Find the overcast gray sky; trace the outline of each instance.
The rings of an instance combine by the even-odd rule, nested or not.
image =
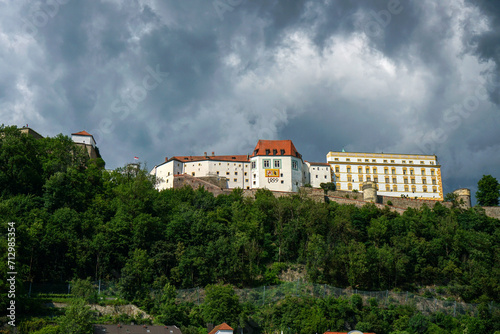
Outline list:
[[[174,155],[197,155],[214,151],[218,154],[249,154],[259,139],[291,139],[306,160],[322,162],[330,150],[397,153],[436,154],[441,164],[445,193],[460,187],[475,188],[483,173],[500,179],[500,3],[495,1],[437,0],[160,0],[47,0],[40,1],[0,0],[0,122],[20,126],[27,124],[45,137],[85,130],[94,135],[108,168],[120,167],[137,157],[150,168]]]

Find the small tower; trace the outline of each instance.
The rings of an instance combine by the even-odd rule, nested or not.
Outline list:
[[[363,196],[364,201],[369,202],[376,203],[377,201],[377,187],[375,182],[371,181],[367,181],[362,184]]]
[[[72,139],[74,143],[78,146],[82,147],[87,153],[91,159],[94,159],[100,157],[97,152],[96,147],[96,143],[93,136],[87,132],[85,131],[81,131],[76,133],[72,133]]]
[[[471,208],[471,194],[470,189],[465,188],[461,188],[454,191],[452,193],[457,195],[457,203],[459,204],[460,208],[467,209]]]

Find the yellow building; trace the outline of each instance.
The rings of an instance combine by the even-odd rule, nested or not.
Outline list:
[[[371,181],[377,183],[377,191],[378,195],[396,197],[407,196],[411,198],[438,200],[443,200],[443,194],[441,174],[441,168],[435,155],[390,154],[380,153],[331,152],[327,153],[327,161],[332,167],[334,173],[337,190],[356,191],[362,192],[362,182]]]

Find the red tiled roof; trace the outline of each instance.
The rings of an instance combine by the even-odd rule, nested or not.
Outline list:
[[[301,159],[303,157],[299,154],[291,140],[259,140],[254,150],[253,156],[259,156],[280,155],[293,156]],[[284,151],[282,155],[282,150]]]
[[[71,134],[74,135],[79,135],[88,136],[92,136],[92,135],[85,131],[79,131],[81,132],[73,133]]]
[[[238,155],[216,156],[210,156],[206,155],[208,156],[175,156],[169,159],[169,161],[173,160],[177,160],[183,162],[187,162],[206,161],[208,160],[212,161],[243,162],[248,162],[249,160],[249,156],[247,155]]]
[[[233,330],[227,323],[223,323],[217,326],[211,331],[207,334],[215,334],[217,331],[222,330]]]

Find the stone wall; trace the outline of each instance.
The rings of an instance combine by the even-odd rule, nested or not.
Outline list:
[[[364,205],[371,204],[375,205],[377,208],[382,209],[388,207],[391,211],[401,213],[399,214],[405,213],[403,212],[407,210],[404,208],[397,207],[391,206],[387,206],[382,204],[376,203],[367,202],[363,200],[359,200],[342,197],[328,196],[328,200],[331,201],[335,202],[339,204],[348,205],[354,205],[357,207],[363,207]]]
[[[205,190],[210,192],[217,196],[224,193],[231,193],[231,190],[227,189],[223,189],[211,183],[206,181],[199,178],[194,177],[187,174],[183,174],[181,175],[175,175],[173,182],[173,188],[176,189],[182,188],[187,185],[188,185],[194,189],[198,189],[200,187],[204,187]]]
[[[433,208],[437,200],[427,200],[407,198],[396,197],[382,196],[378,196],[378,202],[385,205],[389,205],[387,203],[391,200],[392,205],[397,207],[406,208],[413,208],[417,209],[422,207],[424,204],[431,208]],[[438,201],[442,203],[444,202]]]
[[[481,207],[485,210],[485,214],[490,217],[498,219],[500,219],[500,207]]]
[[[377,203],[371,203],[363,200],[363,192],[359,193],[348,191],[328,191],[326,197],[323,189],[305,187],[300,190],[308,195],[308,197],[318,202],[332,201],[339,204],[354,205],[357,207],[362,207],[367,204],[374,204],[377,208],[382,209],[389,207],[391,211],[402,214],[409,208],[418,209],[425,205],[432,209],[438,201],[442,205],[449,208],[452,206],[452,202],[444,202],[437,200],[426,200],[410,198],[406,198],[383,196],[377,196]],[[174,179],[174,188],[181,188],[189,184],[194,190],[201,186],[216,196],[223,194],[230,194],[233,189],[222,188],[217,185],[224,185],[217,180],[216,184],[210,183],[211,180],[205,180],[186,174],[181,175],[176,175]],[[500,207],[483,207],[487,216],[500,219]],[[279,197],[296,195],[298,193],[290,192],[272,191],[275,197]],[[243,189],[243,197],[255,197],[256,189]],[[387,204],[390,200],[392,205]]]

